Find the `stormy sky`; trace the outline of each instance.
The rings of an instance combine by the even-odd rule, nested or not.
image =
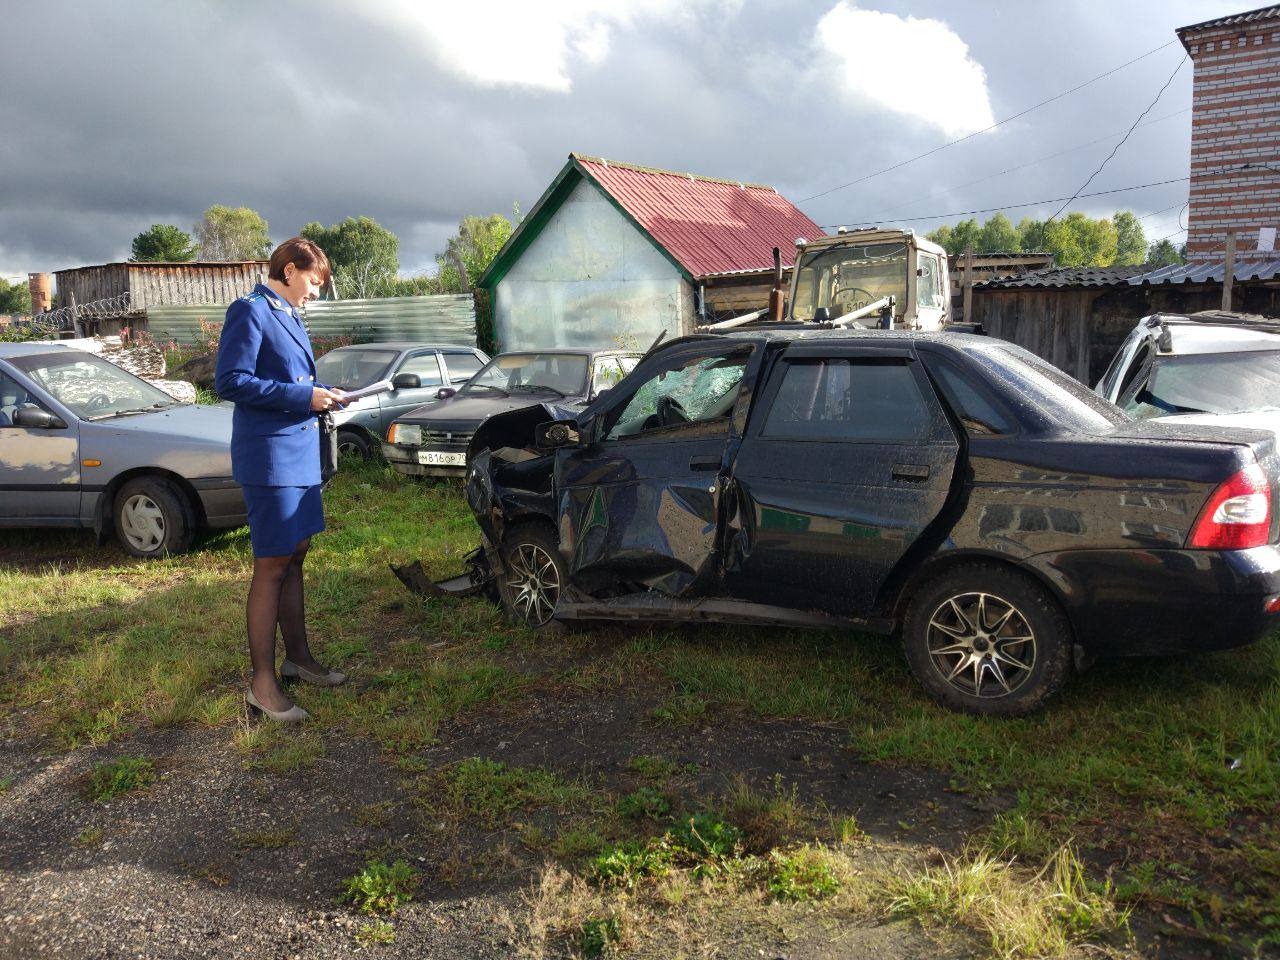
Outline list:
[[[128,258],[131,237],[155,222],[190,228],[210,203],[254,207],[268,219],[273,242],[291,236],[307,221],[370,215],[400,236],[402,273],[424,271],[463,215],[528,210],[573,151],[652,166],[773,185],[823,226],[884,220],[927,231],[957,212],[1071,196],[1110,151],[1184,58],[1174,28],[1254,7],[1238,0],[1109,0],[927,3],[892,0],[596,0],[427,2],[308,0],[116,0],[112,3],[2,0],[0,14],[5,42],[0,68],[0,277]],[[1186,62],[1141,125],[1086,193],[1187,176],[1192,64]],[[1143,216],[1148,238],[1182,240],[1178,216],[1188,188],[1181,182],[1077,201],[1071,208],[1097,216],[1128,208]],[[861,179],[1013,115],[1163,45],[1139,62],[985,133],[879,176]],[[1039,202],[1006,210],[1011,219],[1047,216],[1061,204]]]

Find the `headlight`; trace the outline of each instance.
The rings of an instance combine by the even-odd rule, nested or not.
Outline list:
[[[389,431],[388,442],[394,444],[412,445],[416,446],[422,444],[422,427],[415,425],[393,423]]]

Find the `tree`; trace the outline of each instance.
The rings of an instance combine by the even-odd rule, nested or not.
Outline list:
[[[132,242],[132,261],[188,262],[194,259],[196,254],[196,247],[191,236],[177,227],[169,224],[153,224],[149,229],[135,236]]]
[[[1182,264],[1186,259],[1167,237],[1150,245],[1146,255],[1146,264],[1152,268]]]
[[[1028,217],[1024,217],[1019,223],[1016,229],[1018,236],[1018,250],[1027,253],[1039,253],[1046,252],[1045,239],[1045,222]]]
[[[1147,243],[1144,231],[1137,217],[1131,211],[1117,211],[1112,219],[1117,236],[1117,252],[1113,265],[1122,266],[1136,266],[1145,263],[1147,252]]]
[[[958,222],[953,226],[943,226],[925,236],[942,246],[949,255],[959,255],[963,253],[966,245],[973,244],[975,252],[978,252],[978,240],[981,229],[974,218]]]
[[[438,275],[441,291],[448,293],[465,293],[470,291],[513,232],[513,223],[496,212],[488,217],[466,216],[460,223],[457,235],[449,239],[445,251],[437,255]],[[517,219],[520,212],[516,209]]]
[[[267,221],[258,213],[247,207],[232,208],[221,205],[213,205],[206,210],[194,229],[199,245],[199,256],[205,261],[234,261],[267,259],[271,249]]]
[[[1063,267],[1088,267],[1109,266],[1115,262],[1118,240],[1115,226],[1110,219],[1095,220],[1080,212],[1073,212],[1063,218],[1047,224],[1044,229],[1045,251],[1054,254],[1056,265]]]
[[[29,286],[24,282],[11,283],[0,276],[0,314],[30,315],[32,311],[32,303]]]
[[[975,238],[974,249],[976,253],[992,253],[1017,252],[1021,249],[1017,230],[1003,213],[997,213],[985,222]]]
[[[326,228],[317,222],[308,223],[301,231],[301,235],[317,244],[328,257],[333,273],[335,286],[340,296],[350,298],[365,298],[392,295],[399,292],[395,288],[396,273],[399,268],[398,252],[399,242],[395,234],[383,227],[370,217],[348,218],[341,223]]]

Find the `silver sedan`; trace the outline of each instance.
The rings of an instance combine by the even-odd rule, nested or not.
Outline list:
[[[188,550],[199,530],[240,526],[247,518],[241,489],[231,477],[230,445],[232,410],[229,405],[200,406],[178,402],[147,382],[93,354],[48,344],[0,344],[0,527],[91,527],[102,541],[113,532],[128,552],[139,557],[157,557]]]

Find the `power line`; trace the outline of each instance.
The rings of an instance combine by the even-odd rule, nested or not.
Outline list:
[[[1122,135],[1120,131],[1068,148],[1058,152],[1040,157],[1028,162],[960,184],[953,185],[912,201],[899,209],[904,209],[924,201],[949,194],[954,191],[1032,166],[1036,164],[1068,154]],[[1150,126],[1170,118],[1190,112],[1191,108],[1187,107],[1162,116],[1138,125],[1142,127]],[[879,211],[873,216],[880,216],[888,211]]]
[[[1171,40],[1137,57],[1088,80],[1070,89],[1051,97],[982,129],[973,132],[893,165],[803,199],[796,202],[804,203],[838,191],[903,167],[973,138],[1063,98],[1105,78],[1164,49],[1177,41]]]
[[[1067,200],[1046,222],[1046,226],[1051,223],[1066,209],[1105,167],[1109,161],[1113,158],[1139,124],[1142,119],[1156,104],[1162,95],[1169,87],[1182,67],[1189,60],[1189,55],[1184,55],[1159,91],[1148,106],[1140,113],[1124,136],[1111,152],[1080,186],[1073,197]]]
[[[940,213],[908,218],[897,218],[886,220],[860,221],[850,221],[845,224],[825,224],[824,229],[852,224],[863,225],[875,225],[899,222],[912,222],[921,220],[942,219],[1035,206],[1043,204],[1060,202],[1070,198],[1058,197],[986,208],[946,213]],[[1079,194],[1076,198],[1088,198],[1126,192],[1175,183],[1189,182],[1190,176],[1171,179],[1084,194]]]

